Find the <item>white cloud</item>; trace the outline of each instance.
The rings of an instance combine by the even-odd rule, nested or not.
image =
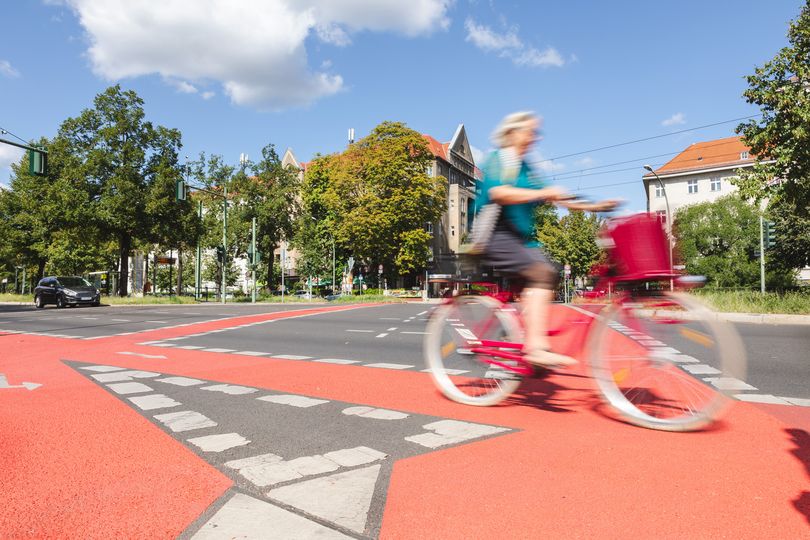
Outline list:
[[[25,151],[22,149],[8,145],[0,144],[0,182],[6,183],[11,175],[12,172],[9,166],[13,163],[18,163],[22,157]]]
[[[453,0],[272,0],[64,0],[76,14],[90,41],[88,55],[93,71],[103,78],[114,80],[157,74],[182,91],[183,83],[195,88],[208,82],[218,82],[234,103],[275,110],[309,103],[342,90],[345,84],[341,75],[309,67],[306,45],[307,38],[313,36],[325,43],[336,46],[349,46],[353,32],[367,31],[399,33],[411,37],[428,34],[449,26],[447,12]]]
[[[13,67],[9,61],[5,60],[0,60],[0,74],[9,78],[16,78],[20,76],[19,71]]]
[[[493,52],[498,54],[502,57],[509,58],[515,65],[534,67],[561,67],[566,63],[561,54],[554,47],[548,47],[542,51],[532,46],[526,44],[520,39],[516,28],[511,28],[502,34],[485,25],[479,24],[469,17],[465,22],[467,33],[466,41],[472,42],[475,46],[487,52]]]
[[[178,92],[188,94],[193,94],[198,92],[197,88],[189,82],[170,78],[165,78],[165,82],[176,88]]]
[[[686,123],[685,116],[683,113],[679,112],[674,114],[670,117],[662,121],[661,124],[662,126],[667,127],[675,125],[681,125]]]
[[[560,162],[556,162],[550,159],[545,158],[541,152],[535,149],[530,151],[527,160],[535,168],[541,171],[547,175],[552,175],[561,172],[566,169],[566,165]]]
[[[204,91],[201,95],[201,96],[204,100],[208,100],[215,96],[216,95],[215,92],[211,91]]]

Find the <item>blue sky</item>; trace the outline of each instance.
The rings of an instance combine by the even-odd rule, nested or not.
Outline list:
[[[241,152],[257,159],[264,144],[274,143],[280,152],[290,146],[301,160],[343,149],[348,128],[354,127],[358,139],[383,120],[395,120],[447,142],[459,123],[464,123],[472,145],[481,153],[490,148],[489,134],[503,114],[517,110],[534,110],[545,118],[545,137],[533,158],[538,160],[582,152],[586,153],[541,164],[559,184],[597,198],[621,196],[632,211],[646,208],[641,181],[643,163],[664,164],[666,156],[580,172],[576,171],[683,150],[690,143],[733,135],[733,123],[601,151],[587,150],[755,114],[757,110],[743,101],[744,77],[786,45],[787,26],[805,3],[799,0],[646,2],[450,0],[47,0],[4,3],[0,10],[4,23],[0,51],[0,127],[26,139],[55,135],[60,123],[91,105],[94,96],[115,82],[140,94],[150,121],[182,130],[185,155],[218,154],[235,165]],[[0,183],[7,184],[15,151],[0,144]]]

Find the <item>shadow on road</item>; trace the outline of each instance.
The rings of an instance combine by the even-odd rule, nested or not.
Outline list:
[[[810,434],[806,431],[799,429],[787,429],[785,430],[791,437],[791,441],[797,446],[790,452],[804,465],[806,473],[810,479]],[[794,507],[803,515],[806,521],[810,524],[810,491],[803,491],[793,502]]]
[[[0,305],[0,314],[4,313],[8,313],[29,311],[33,311],[37,308],[34,307],[33,302],[29,305],[25,304],[19,305],[16,304],[12,305]]]
[[[545,374],[541,373],[536,376],[525,380],[516,393],[505,400],[504,405],[520,405],[533,407],[542,410],[552,412],[573,412],[574,409],[589,405],[596,397],[592,391],[584,390],[575,392],[576,397],[571,397],[569,392],[569,397],[564,398],[560,396],[560,390],[571,390],[562,385],[553,382],[545,378]],[[584,377],[580,375],[567,373],[556,373],[568,377]]]

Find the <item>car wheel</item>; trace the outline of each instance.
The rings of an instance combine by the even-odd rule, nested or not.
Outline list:
[[[42,299],[41,295],[37,295],[34,300],[35,306],[38,309],[43,309],[45,305]]]
[[[61,295],[57,295],[56,302],[56,306],[59,310],[60,309],[65,307],[65,303],[64,299]]]

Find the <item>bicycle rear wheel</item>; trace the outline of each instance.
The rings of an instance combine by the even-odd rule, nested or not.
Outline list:
[[[447,398],[463,404],[482,406],[492,405],[504,399],[516,390],[522,378],[519,374],[491,363],[492,357],[473,353],[472,348],[480,345],[480,340],[520,343],[520,326],[514,315],[505,311],[497,300],[484,296],[459,296],[437,308],[429,321],[423,347],[424,358],[436,385]],[[497,359],[506,365],[514,365],[513,361]]]
[[[703,428],[716,419],[729,400],[724,393],[734,393],[745,386],[746,359],[741,340],[731,326],[714,318],[714,314],[692,296],[681,293],[665,292],[654,296],[637,296],[626,299],[606,308],[590,335],[588,345],[594,378],[608,403],[628,422],[647,428],[670,431],[689,431]]]

